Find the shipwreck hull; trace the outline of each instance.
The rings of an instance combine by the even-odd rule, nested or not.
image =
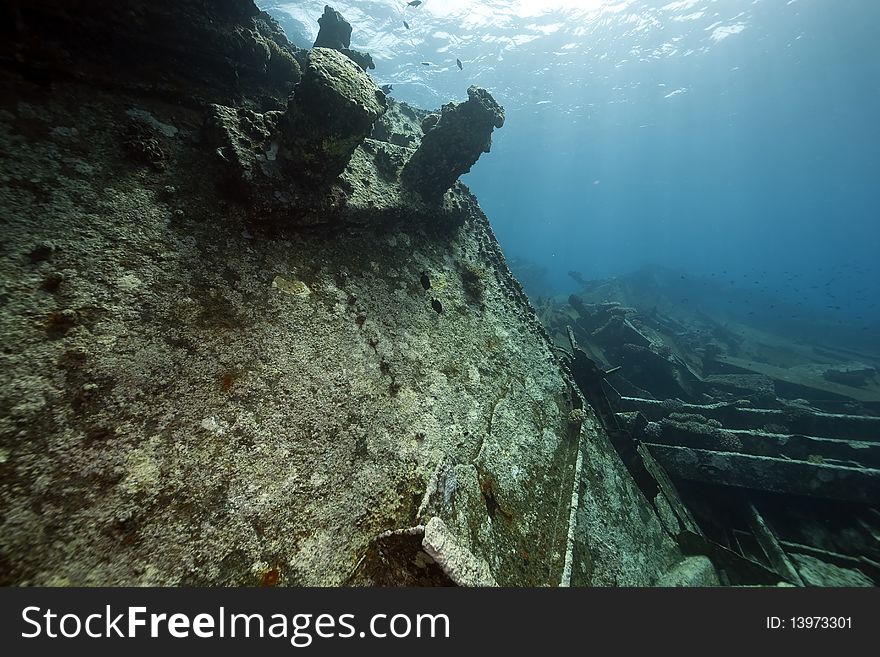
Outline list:
[[[243,1],[163,3],[125,15],[123,4],[88,17],[89,35],[109,35],[96,53],[65,30],[77,21],[76,11],[48,1],[21,8],[0,62],[0,175],[3,367],[0,402],[0,583],[47,585],[362,585],[366,584],[641,585],[714,581],[711,568],[693,569],[638,488],[567,373],[505,261],[478,203],[459,182],[432,204],[400,185],[398,172],[421,138],[398,125],[360,143],[341,177],[321,187],[273,164],[271,130],[308,57],[256,22],[268,20]],[[126,44],[126,30],[160,64],[113,72],[113,48]],[[188,52],[199,54],[195,69],[175,57]],[[400,116],[401,107],[388,99],[388,117]],[[175,29],[159,33],[153,26],[176,20]],[[191,77],[198,76],[197,96],[188,92]],[[229,66],[240,76],[230,90]]]

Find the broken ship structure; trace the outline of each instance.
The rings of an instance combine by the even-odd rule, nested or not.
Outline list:
[[[688,321],[654,305],[646,311],[607,299],[632,297],[639,304],[662,295],[636,277],[636,281],[580,281],[585,291],[570,296],[566,305],[545,304],[540,315],[558,344],[565,344],[570,370],[642,491],[648,496],[659,490],[671,491],[666,498],[676,501],[670,523],[682,545],[704,545],[725,584],[768,584],[781,580],[796,586],[871,586],[880,582],[880,419],[871,393],[857,387],[863,379],[847,378],[850,389],[826,374],[796,377],[790,369],[774,368],[764,362],[765,345],[749,345],[742,336],[702,313]],[[818,358],[833,356],[826,347]],[[852,359],[852,352],[836,356]]]

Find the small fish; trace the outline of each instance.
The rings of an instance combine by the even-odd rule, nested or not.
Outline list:
[[[433,65],[429,62],[422,62],[420,63],[424,66],[430,66]]]
[[[422,4],[422,0],[413,0],[407,3],[407,5],[411,7],[417,7]]]
[[[409,30],[410,28],[409,24],[405,21],[403,21],[403,24],[406,29]]]
[[[462,70],[463,70],[463,65],[460,59],[456,58],[456,63],[459,69]]]

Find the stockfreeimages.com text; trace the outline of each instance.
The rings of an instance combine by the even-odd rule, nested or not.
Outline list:
[[[182,613],[148,613],[147,607],[137,606],[127,607],[123,612],[114,612],[108,604],[102,612],[83,615],[72,613],[60,613],[34,606],[25,607],[21,612],[25,627],[21,634],[22,638],[74,638],[82,636],[93,638],[156,638],[160,637],[187,638],[191,636],[208,639],[215,638],[287,638],[294,647],[310,646],[315,638],[338,639],[374,637],[379,638],[450,638],[450,618],[444,614],[373,614],[360,630],[354,614],[261,614],[230,613],[222,606],[214,613],[199,613],[193,616]]]

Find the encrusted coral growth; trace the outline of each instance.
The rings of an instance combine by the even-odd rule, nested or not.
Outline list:
[[[485,270],[469,262],[465,262],[461,264],[459,272],[462,280],[463,288],[469,300],[476,302],[480,302],[484,294],[485,286],[484,279],[486,275]]]
[[[289,102],[287,111],[281,126],[283,138],[282,156],[292,174],[321,182],[331,181],[342,173],[355,150],[371,132],[373,124],[386,110],[385,97],[372,80],[347,57],[334,50],[315,47],[309,54],[308,67]]]
[[[486,90],[472,85],[468,90],[469,100],[459,104],[451,103],[443,106],[440,118],[433,124],[429,121],[423,121],[423,127],[426,131],[420,146],[404,168],[402,180],[405,185],[418,193],[427,201],[437,202],[461,175],[468,172],[481,154],[490,150],[492,129],[502,127],[504,123],[504,111]]]
[[[339,50],[350,47],[352,31],[352,27],[339,12],[335,10],[328,5],[325,5],[324,12],[318,21],[320,27],[318,35],[313,47],[328,48]]]
[[[314,44],[314,48],[330,48],[342,52],[364,70],[374,69],[375,65],[370,54],[350,49],[352,27],[339,12],[325,4],[324,13],[318,20],[320,28],[319,33]]]

